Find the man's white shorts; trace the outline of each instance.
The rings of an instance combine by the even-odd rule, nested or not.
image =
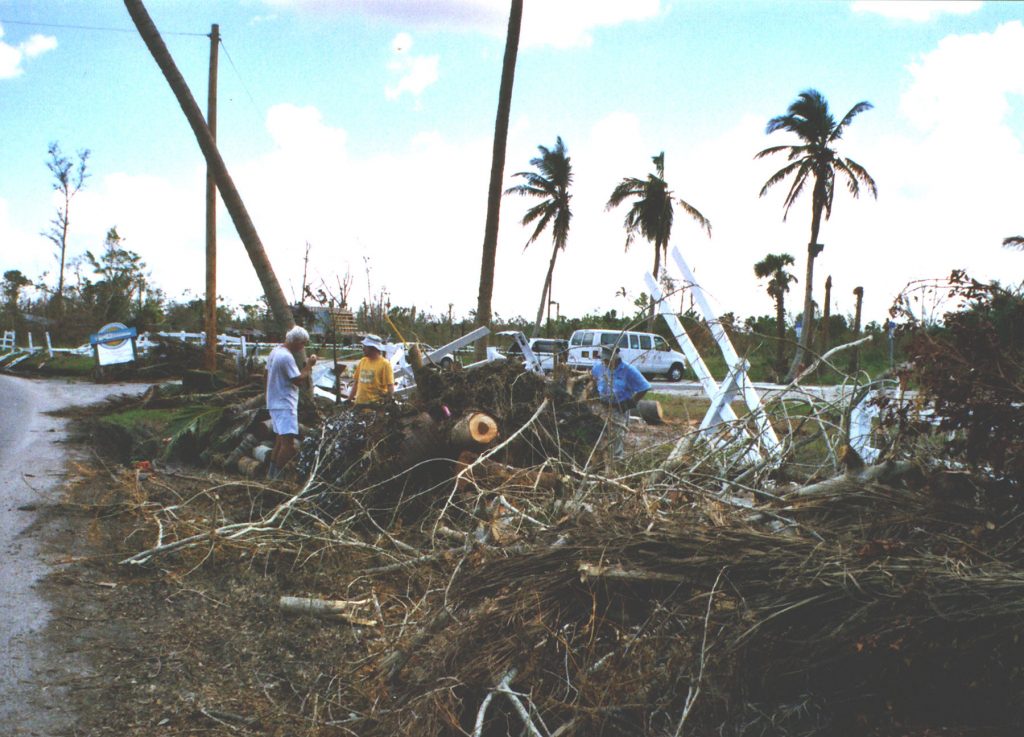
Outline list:
[[[279,435],[298,435],[298,426],[297,413],[289,409],[269,409],[274,432]]]

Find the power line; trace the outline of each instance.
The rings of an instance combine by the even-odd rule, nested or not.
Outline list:
[[[230,65],[238,78],[239,82],[245,91],[258,117],[261,117],[260,109],[239,71],[225,45],[222,36],[220,39],[220,45],[228,59]]]
[[[92,26],[31,22],[0,19],[0,24],[11,25],[32,26],[36,27],[81,30],[110,32],[127,33],[137,34],[137,29]],[[161,31],[161,35],[187,36],[200,37],[209,37],[209,33]]]

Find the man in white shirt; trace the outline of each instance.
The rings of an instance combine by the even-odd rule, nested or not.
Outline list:
[[[283,468],[297,454],[299,386],[307,380],[317,360],[317,355],[309,355],[303,369],[299,370],[294,354],[304,348],[309,342],[309,334],[305,329],[297,326],[288,331],[283,344],[274,348],[267,359],[267,377],[266,402],[276,437],[270,460],[268,478],[277,478]]]

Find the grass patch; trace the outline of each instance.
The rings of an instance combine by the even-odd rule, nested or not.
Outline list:
[[[129,463],[134,460],[155,458],[161,454],[164,446],[164,440],[177,417],[179,410],[173,409],[150,409],[135,408],[113,413],[96,420],[96,438],[103,451],[110,454],[122,463]]]

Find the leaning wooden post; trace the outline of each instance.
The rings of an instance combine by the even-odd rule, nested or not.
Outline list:
[[[216,182],[209,164],[207,168],[206,185],[206,292],[205,317],[206,349],[204,359],[204,368],[208,371],[215,371],[217,367],[217,303],[216,270]],[[217,85],[219,34],[219,24],[212,24],[210,36],[210,51],[207,122],[211,137],[216,143],[217,115]]]
[[[203,115],[141,0],[124,0],[125,5],[142,38],[172,89],[194,133],[208,165],[213,172],[218,189],[257,274],[278,327],[283,333],[294,326],[294,318],[252,221],[220,155]]]
[[[854,323],[854,339],[858,338],[860,334],[862,311],[862,303],[864,290],[862,286],[858,286],[853,290],[856,300]],[[855,346],[852,350],[849,366],[848,373],[852,374],[856,373],[859,367],[859,348]]]
[[[830,327],[829,323],[830,319],[830,308],[832,281],[830,274],[825,281],[824,303],[821,326],[820,353],[825,353],[829,348]]]

